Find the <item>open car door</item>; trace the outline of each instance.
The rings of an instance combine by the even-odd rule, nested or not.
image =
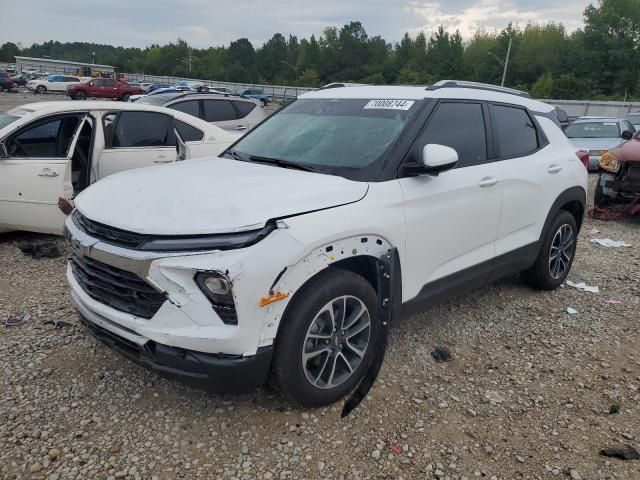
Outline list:
[[[102,125],[104,136],[104,149],[100,152],[98,160],[97,176],[99,180],[109,175],[122,171],[165,163],[175,162],[178,156],[174,126],[174,120],[172,116],[156,112],[134,111],[109,112],[103,116]]]
[[[19,230],[58,234],[62,233],[65,216],[57,207],[58,197],[69,198],[72,191],[70,180],[71,155],[79,128],[85,117],[85,113],[53,115],[38,119],[24,126],[3,140],[7,155],[0,158],[0,229]]]

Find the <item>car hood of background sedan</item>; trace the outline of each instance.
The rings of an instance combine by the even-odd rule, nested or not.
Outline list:
[[[575,147],[586,150],[595,150],[597,151],[610,149],[618,147],[626,141],[618,138],[569,138]]]
[[[228,159],[212,157],[123,172],[106,178],[91,186],[76,198],[75,206],[87,218],[106,225],[137,233],[163,235],[187,235],[227,233],[251,230],[263,227],[268,220],[339,206],[361,200],[367,193],[368,183],[351,181],[341,177]]]

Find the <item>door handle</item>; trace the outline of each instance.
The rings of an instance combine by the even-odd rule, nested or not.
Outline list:
[[[498,179],[495,177],[485,177],[479,182],[479,186],[482,188],[486,188],[495,186],[498,182]]]
[[[553,164],[551,164],[548,168],[548,173],[553,174],[559,173],[562,169],[563,167],[559,165]]]
[[[237,130],[245,130],[248,128],[245,126],[239,125],[241,126],[237,126],[236,129]]]
[[[56,172],[48,168],[44,168],[46,169],[41,170],[38,176],[43,177],[56,177],[60,175]]]

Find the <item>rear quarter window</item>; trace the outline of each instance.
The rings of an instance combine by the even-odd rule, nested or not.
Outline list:
[[[497,139],[498,154],[500,158],[509,158],[526,156],[536,151],[539,147],[539,135],[535,124],[529,115],[527,111],[521,108],[501,105],[491,105],[494,127],[494,133]]]
[[[234,106],[235,106],[238,111],[240,118],[243,118],[247,116],[256,106],[253,102],[233,101]]]

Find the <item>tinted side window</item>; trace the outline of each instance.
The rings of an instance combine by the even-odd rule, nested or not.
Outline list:
[[[180,136],[185,142],[194,141],[200,141],[204,138],[204,133],[198,129],[186,123],[179,120],[175,119],[175,126]]]
[[[169,108],[189,114],[200,118],[199,101],[195,100],[190,101],[185,101],[170,105]]]
[[[117,83],[115,79],[103,79],[103,86],[108,87],[116,87],[117,85]]]
[[[96,87],[100,87],[104,86],[104,80],[100,79],[95,79],[97,80],[92,80],[91,83]]]
[[[535,125],[526,111],[520,108],[495,105],[492,106],[493,111],[495,134],[498,140],[499,154],[501,158],[508,158],[528,155],[535,151],[538,147],[538,136]]]
[[[7,150],[10,156],[23,157],[46,158],[63,158],[67,156],[67,153],[79,123],[79,117],[75,116],[68,116],[43,122],[39,122],[32,127],[28,127],[17,134],[7,144]]]
[[[107,148],[157,147],[166,146],[175,146],[175,138],[173,132],[173,120],[170,116],[153,112],[121,112],[115,124],[112,135],[108,132],[113,128],[109,126],[112,122],[109,115],[105,117],[105,134],[107,142]]]
[[[481,163],[487,160],[487,146],[483,112],[481,104],[471,103],[442,103],[433,114],[425,130],[421,135],[419,142],[420,151],[426,144],[438,144],[447,146],[456,150],[459,158],[458,167]]]
[[[234,106],[235,106],[238,111],[240,119],[245,117],[254,109],[256,105],[255,104],[251,102],[233,101]]]
[[[233,106],[229,101],[223,100],[203,100],[204,110],[204,118],[207,122],[226,121],[237,119],[237,113]]]

